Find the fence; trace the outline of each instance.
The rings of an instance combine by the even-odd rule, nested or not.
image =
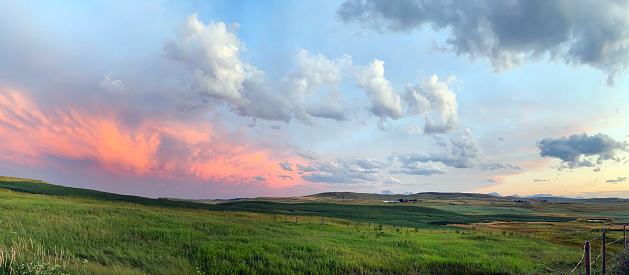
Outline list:
[[[606,274],[610,263],[614,262],[619,257],[627,254],[626,223],[622,228],[622,232],[621,236],[610,242],[608,242],[608,232],[606,228],[602,229],[602,233],[595,238],[585,241],[583,254],[580,260],[570,273],[571,274],[582,274],[591,275],[599,266],[601,270],[601,274]],[[598,253],[596,251],[598,244],[599,239],[601,244]],[[593,249],[596,256],[592,261],[592,251]],[[616,253],[613,252],[614,244],[617,248]],[[608,255],[614,257],[610,259],[606,259]],[[581,273],[574,273],[580,269]]]

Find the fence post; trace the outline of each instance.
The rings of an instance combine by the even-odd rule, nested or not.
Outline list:
[[[295,223],[298,223],[298,217],[295,217]]]
[[[606,272],[606,246],[605,248],[606,242],[606,230],[607,229],[603,228],[602,239],[602,246],[601,250],[602,256],[602,274],[604,275]]]
[[[590,256],[590,241],[586,241],[585,244],[585,252],[584,250],[585,256],[585,269],[586,275],[591,275]]]
[[[623,224],[623,244],[624,244],[623,248],[626,250],[627,243],[626,236],[626,224]]]
[[[325,223],[324,218],[321,218],[321,224],[324,225],[325,225]]]

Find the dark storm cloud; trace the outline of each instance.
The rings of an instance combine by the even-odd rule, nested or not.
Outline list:
[[[569,64],[586,65],[602,70],[608,74],[608,84],[613,85],[615,78],[625,73],[629,64],[629,17],[626,12],[629,8],[629,0],[588,0],[575,2],[566,0],[516,0],[510,1],[494,0],[476,1],[368,0],[364,1],[348,0],[341,5],[337,12],[338,18],[345,23],[357,21],[364,27],[384,31],[408,32],[428,25],[436,30],[448,30],[451,36],[445,41],[457,55],[466,54],[473,60],[477,58],[488,58],[497,72],[508,70],[521,65],[528,59],[539,60],[549,55],[552,60],[562,60]]]
[[[623,158],[617,157],[618,151],[627,151],[628,145],[626,141],[620,142],[615,140],[609,136],[601,133],[593,136],[589,136],[585,133],[557,139],[549,138],[543,139],[536,144],[540,150],[540,156],[557,158],[562,160],[562,165],[558,168],[562,168],[594,167],[606,160],[610,160],[618,162]]]

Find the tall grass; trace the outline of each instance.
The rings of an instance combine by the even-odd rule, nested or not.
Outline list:
[[[27,240],[24,238],[18,238],[12,241],[11,247],[0,247],[0,274],[64,274],[70,266],[75,267],[79,265],[79,259],[70,252],[62,249],[51,251],[47,250],[39,244],[34,244],[32,239]]]
[[[47,251],[54,251],[54,247],[64,247],[64,256],[69,253],[79,260],[76,267],[72,261],[66,264],[66,271],[90,274],[274,274],[341,274],[345,273],[442,274],[472,273],[481,274],[503,273],[510,274],[558,272],[570,269],[581,257],[580,250],[528,238],[467,231],[453,231],[449,229],[426,229],[404,228],[352,222],[348,227],[347,220],[326,218],[326,225],[321,225],[321,217],[298,216],[298,224],[293,217],[273,214],[226,212],[141,206],[129,203],[109,202],[92,199],[73,198],[25,194],[0,189],[0,240],[0,244],[24,244],[24,240],[31,239]],[[53,257],[46,261],[55,264],[55,253],[46,252]],[[25,258],[20,263],[32,262]]]

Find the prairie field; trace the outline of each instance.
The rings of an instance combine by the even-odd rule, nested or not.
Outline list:
[[[118,195],[90,190],[62,187],[41,182],[3,178],[0,184],[0,244],[1,254],[0,273],[6,274],[545,274],[569,273],[581,258],[583,241],[599,234],[600,228],[611,228],[609,241],[622,235],[614,219],[627,217],[617,206],[608,220],[592,222],[561,205],[562,215],[543,215],[539,213],[553,213],[553,204],[544,208],[520,207],[506,199],[495,201],[493,206],[453,205],[450,200],[442,206],[437,198],[428,203],[384,203],[376,201],[353,204],[347,201],[316,201],[295,199],[289,203],[272,198],[207,204],[180,200],[154,199]],[[617,243],[609,249],[610,256],[623,256]],[[623,264],[611,263],[622,269]]]

